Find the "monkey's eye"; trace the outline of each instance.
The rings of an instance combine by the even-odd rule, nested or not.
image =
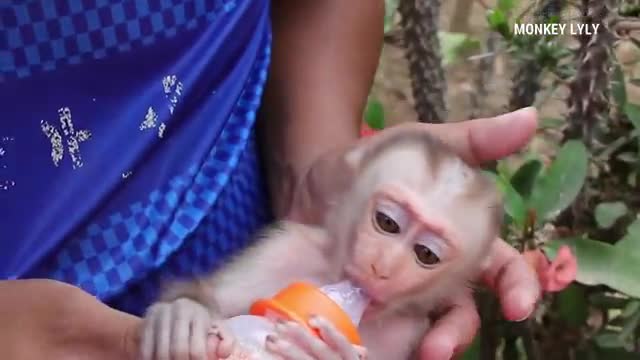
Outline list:
[[[421,265],[430,266],[436,265],[440,262],[440,258],[429,248],[421,244],[414,244],[414,251],[416,259]]]
[[[422,235],[417,243],[413,247],[416,260],[421,266],[430,267],[437,265],[441,262],[446,252],[447,246],[445,241],[431,232],[427,232]]]
[[[407,227],[409,219],[406,211],[403,207],[396,203],[385,199],[386,200],[380,200],[376,206],[373,216],[373,221],[378,230],[388,234],[399,234]]]
[[[382,231],[393,234],[396,234],[400,233],[400,227],[396,221],[391,218],[391,217],[380,211],[376,211],[375,220],[377,225]]]

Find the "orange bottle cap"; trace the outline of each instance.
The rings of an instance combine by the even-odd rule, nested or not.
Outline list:
[[[279,292],[272,299],[261,299],[253,303],[249,311],[251,315],[264,316],[271,312],[288,320],[295,321],[299,323],[317,336],[319,336],[318,331],[310,327],[307,323],[311,316],[317,315],[325,318],[331,322],[352,344],[361,345],[361,340],[356,326],[346,312],[330,298],[316,287],[310,284],[301,282],[297,282],[292,284]]]

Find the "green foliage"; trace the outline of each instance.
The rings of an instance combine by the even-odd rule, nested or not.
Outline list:
[[[640,255],[626,251],[615,245],[611,245],[604,242],[590,239],[586,237],[576,237],[552,240],[542,247],[550,258],[555,258],[558,248],[563,245],[569,246],[577,257],[578,267],[577,281],[583,284],[592,286],[599,285],[604,285],[628,295],[640,298],[640,276],[638,276],[638,264],[640,264]]]
[[[598,226],[605,229],[609,228],[614,225],[617,220],[628,213],[628,209],[625,203],[620,201],[616,202],[611,202],[601,203],[596,206],[594,215]]]
[[[531,159],[523,164],[511,177],[511,183],[516,191],[525,198],[529,197],[543,168],[542,162],[538,159]]]
[[[636,129],[640,129],[640,106],[637,105],[632,103],[625,103],[624,107],[624,111],[626,115],[630,121]]]
[[[460,360],[477,360],[481,359],[480,338],[481,340],[480,335],[476,336],[471,344],[467,350],[463,353],[459,359]]]
[[[588,318],[589,312],[589,305],[584,287],[574,284],[572,284],[563,291],[559,293],[555,300],[557,307],[559,316],[570,325],[575,326],[579,326],[585,322]]]
[[[440,31],[438,34],[441,47],[442,61],[444,66],[454,63],[459,60],[462,55],[467,51],[475,50],[480,48],[480,44],[479,40],[475,39],[470,35],[462,33]]]
[[[640,220],[636,220],[627,228],[626,235],[616,243],[616,246],[620,251],[640,257]]]
[[[542,118],[539,122],[539,127],[541,130],[558,128],[565,124],[565,120],[556,118]]]
[[[497,8],[487,10],[487,14],[486,17],[489,24],[491,30],[495,31],[502,35],[504,38],[509,39],[512,37],[512,33],[507,16],[503,10]]]
[[[384,107],[381,102],[375,99],[369,99],[366,106],[364,115],[364,119],[368,126],[374,129],[379,130],[385,128],[385,116]]]
[[[385,0],[385,5],[384,28],[384,32],[386,33],[392,29],[394,25],[395,16],[397,11],[398,5],[399,0]]]
[[[504,205],[505,211],[518,228],[524,228],[526,219],[527,210],[527,206],[524,199],[512,185],[512,183],[503,175],[498,175],[488,172],[487,175],[493,178],[498,188],[502,193],[504,197]]]
[[[498,0],[497,3],[497,9],[498,9],[505,13],[510,13],[514,8],[517,4],[518,2],[514,0]]]
[[[494,171],[487,172],[503,195],[506,221],[502,236],[520,249],[540,248],[552,261],[563,244],[569,246],[578,263],[576,282],[559,292],[545,295],[540,311],[548,315],[543,324],[538,316],[529,323],[539,334],[550,332],[557,326],[569,326],[568,337],[580,337],[566,345],[562,336],[537,340],[547,342],[544,349],[572,347],[565,355],[578,359],[640,359],[639,354],[631,351],[633,343],[640,344],[640,219],[633,221],[640,211],[640,202],[635,194],[640,183],[640,104],[634,104],[626,85],[640,86],[640,78],[627,78],[626,70],[613,59],[608,75],[609,85],[611,109],[601,110],[588,147],[581,141],[562,139],[550,154],[538,155],[534,150],[518,154],[519,166],[512,166],[512,161],[498,161]],[[542,2],[524,2],[513,0],[497,0],[494,7],[486,11],[485,18],[489,29],[501,35],[502,44],[493,47],[491,51],[505,57],[516,68],[525,68],[538,77],[539,82],[531,81],[529,93],[546,95],[534,97],[537,105],[550,98],[558,98],[557,90],[568,89],[576,107],[587,104],[594,92],[584,88],[590,82],[581,80],[596,78],[592,69],[577,66],[581,60],[563,38],[550,35],[516,35],[513,26],[522,22],[526,14],[535,10],[537,19]],[[529,358],[525,338],[533,336],[519,325],[506,324],[499,317],[491,316],[494,330],[482,335],[501,337],[488,340],[478,335],[461,359],[470,360],[482,359],[486,345],[495,346],[497,359],[511,360],[510,355],[522,360]],[[483,47],[475,35],[439,31],[443,65],[458,63],[468,53]],[[385,128],[385,110],[379,101],[370,98],[363,118],[372,129]],[[561,134],[569,119],[561,113],[540,120],[539,133],[554,129],[553,134]],[[386,0],[385,33],[394,25],[398,0]],[[625,6],[626,16],[638,16],[640,6]],[[596,309],[605,313],[601,325],[595,326],[593,315]],[[568,23],[567,19],[553,16],[545,20],[554,23]],[[640,41],[632,38],[632,42],[640,47]],[[551,163],[541,160],[550,156]],[[524,6],[524,12],[515,13]]]
[[[535,225],[539,226],[546,222],[554,219],[559,213],[570,205],[581,190],[587,174],[588,154],[584,145],[578,141],[569,141],[561,147],[554,160],[548,168],[544,169],[542,162],[536,159],[529,160],[519,167],[511,177],[501,171],[493,177],[499,189],[504,196],[505,210],[517,226],[522,230],[525,225],[529,211],[534,211],[536,218]]]
[[[624,74],[620,65],[617,63],[612,74],[612,79],[611,83],[612,87],[612,96],[617,104],[620,108],[624,108],[627,103],[627,94],[625,84]]]
[[[582,142],[573,140],[565,143],[558,152],[555,159],[544,175],[540,177],[538,182],[532,192],[530,200],[531,207],[535,209],[538,223],[539,224],[545,221],[551,220],[570,205],[579,193],[585,181],[587,175],[588,159],[588,154],[586,148]]]

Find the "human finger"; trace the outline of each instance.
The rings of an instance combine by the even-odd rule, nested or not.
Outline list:
[[[450,360],[454,355],[463,351],[470,345],[476,334],[480,324],[480,318],[470,294],[468,294],[463,297],[459,298],[454,306],[440,316],[427,333],[421,344],[420,355],[420,359],[437,360]]]
[[[533,311],[540,295],[540,284],[536,275],[523,256],[514,248],[500,239],[494,243],[490,261],[483,275],[484,282],[495,292],[500,300],[503,314],[508,320],[515,321],[521,321],[527,318]]]
[[[489,161],[497,160],[513,153],[524,147],[535,134],[537,126],[537,111],[532,106],[515,111],[503,114],[494,117],[439,124],[409,123],[388,128],[374,136],[363,140],[371,144],[380,141],[396,132],[404,131],[411,132],[422,131],[427,132],[438,138],[449,146],[466,161],[473,165],[480,165]]]

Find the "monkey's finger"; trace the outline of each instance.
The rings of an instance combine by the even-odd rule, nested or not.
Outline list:
[[[296,322],[291,321],[276,324],[276,335],[281,338],[301,347],[309,353],[316,359],[321,360],[329,360],[333,359],[338,360],[340,359],[334,354],[334,350],[328,346],[329,345],[319,338],[315,336]]]
[[[329,346],[340,354],[340,358],[344,360],[356,360],[359,358],[353,346],[342,333],[339,332],[331,322],[320,316],[314,316],[309,321],[309,325],[318,330],[320,334],[320,336]]]
[[[439,360],[450,360],[455,353],[463,350],[471,344],[479,327],[480,321],[479,315],[476,310],[472,297],[465,295],[460,297],[456,305],[438,319],[427,333],[423,340],[420,353],[421,355],[420,359]]]
[[[488,286],[492,288],[497,293],[501,303],[503,313],[508,320],[515,321],[521,321],[527,318],[533,311],[541,293],[541,287],[535,272],[526,261],[524,257],[514,248],[499,238],[492,247],[492,257],[487,269],[484,274],[484,279]]]
[[[307,354],[301,349],[297,346],[288,341],[283,339],[278,336],[274,335],[267,335],[265,343],[265,349],[269,352],[280,357],[283,360],[325,360],[323,359],[315,359],[311,356]]]

